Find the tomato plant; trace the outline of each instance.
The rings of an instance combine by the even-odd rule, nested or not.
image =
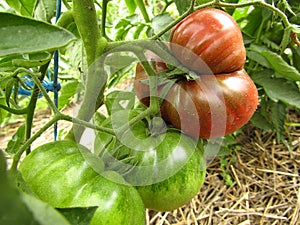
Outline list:
[[[189,202],[199,191],[205,179],[206,169],[202,142],[198,143],[194,140],[175,129],[165,128],[164,122],[155,116],[148,125],[148,121],[140,121],[132,126],[119,137],[119,141],[109,145],[105,153],[120,161],[125,160],[124,164],[120,164],[118,169],[127,171],[124,176],[127,182],[134,185],[142,198],[146,208],[162,211],[171,211]],[[101,125],[108,126],[121,126],[127,115],[133,116],[137,111],[128,112],[128,114],[123,111],[118,111],[112,116],[101,122]],[[112,136],[101,132],[97,135],[101,144],[109,141]],[[111,166],[116,166],[114,159]],[[99,119],[96,119],[96,123],[100,123]],[[107,162],[111,160],[104,160]]]
[[[185,18],[174,27],[169,41],[175,45],[171,45],[171,49],[174,54],[184,65],[200,74],[207,74],[208,72],[203,64],[199,62],[189,50],[201,58],[205,64],[209,67],[214,74],[234,72],[243,68],[246,57],[246,52],[243,41],[241,30],[235,20],[227,13],[221,10],[210,8],[205,8],[194,12]],[[186,48],[180,48],[176,46],[179,45]]]
[[[86,148],[72,141],[56,141],[58,142],[48,143],[43,145],[34,150],[20,165],[20,170],[23,178],[35,195],[52,206],[56,208],[87,207],[96,206],[97,208],[91,221],[89,224],[126,224],[131,225],[135,224],[139,225],[144,223],[145,219],[145,213],[143,204],[141,198],[134,188],[125,183],[120,175],[111,171],[104,171],[104,166],[103,161],[95,156]]]
[[[168,176],[154,184],[135,185],[149,207],[159,210],[169,210],[187,202],[199,189],[203,180],[204,172],[198,171],[194,166],[202,157],[201,148],[205,150],[213,140],[205,140],[192,154],[189,150],[195,141],[202,142],[201,138],[208,138],[226,135],[243,126],[248,120],[259,129],[275,131],[279,141],[285,141],[286,126],[295,126],[285,122],[290,109],[299,113],[300,105],[299,83],[300,79],[299,1],[270,1],[194,0],[190,1],[174,0],[128,0],[124,1],[90,0],[55,1],[51,0],[36,1],[6,0],[0,3],[0,119],[1,129],[12,121],[21,121],[24,125],[19,127],[3,147],[8,168],[0,167],[13,182],[18,191],[10,190],[11,186],[6,184],[3,189],[14,197],[13,206],[22,205],[15,209],[5,211],[25,218],[43,225],[49,225],[44,208],[51,208],[51,218],[64,224],[89,224],[91,213],[94,222],[103,221],[110,215],[133,224],[142,222],[143,212],[131,206],[138,200],[137,192],[130,186],[111,182],[112,177],[122,183],[122,178],[112,170],[126,162],[129,168],[137,164],[142,167],[173,153],[178,145],[195,157],[186,158],[179,154],[184,162],[178,170],[169,169],[176,177]],[[116,167],[110,167],[110,171],[106,171],[111,159],[101,155],[103,162],[88,153],[82,155],[76,152],[78,148],[87,153],[76,144],[91,137],[82,135],[88,127],[92,129],[113,138],[115,146],[110,152],[124,151],[121,158],[116,156]],[[104,110],[110,116],[117,112],[134,108],[138,103],[132,90],[121,93],[122,101],[111,105],[116,99],[113,90],[124,86],[123,80],[131,80],[136,74],[135,89],[137,97],[147,106],[132,117],[126,117],[129,126],[123,123],[110,127],[90,122],[97,110]],[[146,134],[145,126],[137,123],[146,119],[151,126],[151,119],[161,117],[165,120],[167,133],[162,136],[159,129]],[[56,143],[46,144],[35,150],[31,151],[38,138],[54,125],[54,140],[61,139]],[[100,206],[112,190],[118,200],[104,216]],[[48,106],[52,114],[44,124],[35,123],[34,117]],[[22,185],[31,187],[33,192],[46,202],[42,203],[19,185],[20,170],[25,180]],[[84,222],[70,220],[57,212],[80,212],[72,218],[85,217]],[[80,104],[78,111],[71,114],[62,110],[74,103]],[[138,142],[132,140],[127,128],[137,125],[134,137],[141,137]],[[152,152],[148,148],[157,140],[162,141],[161,147]],[[174,126],[195,137],[191,139],[174,130]],[[64,120],[71,128],[56,130],[61,128],[57,122]],[[150,152],[133,152],[135,145],[139,145]],[[187,195],[178,196],[180,187],[191,191]],[[133,181],[129,171],[121,174],[129,181]],[[136,221],[131,218],[134,208],[139,215]],[[127,207],[122,207],[125,213],[118,213],[121,202]],[[163,44],[167,42],[173,43],[168,50]],[[4,218],[1,214],[0,223],[8,224]],[[260,104],[252,117],[258,98]],[[40,162],[36,156],[49,157]],[[95,172],[90,166],[95,167],[95,160],[99,171]],[[168,206],[162,204],[166,199],[171,199]],[[111,148],[109,144],[102,146],[104,150]],[[184,176],[184,184],[176,185]],[[62,211],[58,211],[52,207],[64,207]],[[173,190],[169,192],[160,187],[167,187]],[[73,174],[80,171],[86,176],[77,175]],[[8,202],[7,197],[2,194],[1,198]],[[154,193],[161,197],[150,198]],[[135,72],[132,68],[139,62]],[[95,181],[94,186],[91,182],[88,177]],[[235,134],[230,137],[235,139]]]

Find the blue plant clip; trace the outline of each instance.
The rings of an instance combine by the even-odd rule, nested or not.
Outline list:
[[[54,82],[52,81],[48,81],[44,80],[42,81],[42,85],[48,94],[49,90],[51,92],[58,91],[62,88],[61,87],[60,83],[57,83],[57,87],[54,87]],[[24,83],[28,89],[32,89],[34,85],[34,81],[32,79],[29,75],[26,75],[22,77]],[[24,96],[30,96],[32,93],[32,91],[26,89],[21,86],[20,86],[18,90],[18,94]],[[40,99],[43,95],[41,92],[39,95],[39,97]]]

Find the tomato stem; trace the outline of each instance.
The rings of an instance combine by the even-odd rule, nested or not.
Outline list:
[[[148,13],[145,7],[144,1],[142,0],[135,0],[135,1],[141,12],[146,23],[150,23],[150,21]]]
[[[54,115],[54,117],[49,121],[33,135],[33,136],[26,140],[26,141],[22,146],[16,153],[13,158],[12,166],[11,166],[10,170],[13,174],[16,173],[19,161],[20,161],[22,155],[30,146],[33,142],[35,140],[44,132],[59,120],[59,115]]]
[[[84,48],[85,48],[87,65],[88,66],[84,97],[80,108],[78,112],[77,118],[82,120],[89,121],[94,113],[98,108],[101,104],[103,98],[103,94],[107,81],[107,77],[102,66],[103,59],[97,60],[104,52],[107,44],[107,40],[102,36],[98,25],[98,21],[94,4],[94,0],[73,0],[73,12],[74,19],[83,42]],[[73,125],[75,138],[80,138],[84,131],[83,127]]]
[[[74,18],[72,12],[73,11],[68,10],[70,11],[63,12],[61,16],[59,18],[56,24],[57,25],[61,27],[67,28],[73,21],[74,23]]]
[[[139,58],[140,62],[144,68],[144,69],[149,76],[149,81],[150,99],[150,105],[149,107],[154,111],[152,112],[156,114],[159,110],[160,106],[159,105],[159,101],[157,87],[157,75],[154,69],[150,64],[144,54],[145,53],[136,52],[137,57]]]
[[[101,28],[101,35],[106,38],[108,39],[106,32],[106,24],[107,8],[108,4],[110,0],[103,0],[102,5],[102,13]]]

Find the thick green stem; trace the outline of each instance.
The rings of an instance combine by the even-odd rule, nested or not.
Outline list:
[[[79,32],[82,39],[87,59],[87,65],[89,66],[94,62],[98,55],[98,51],[97,44],[98,46],[98,41],[101,37],[100,31],[98,26],[98,22],[95,8],[93,0],[73,0],[73,16]]]
[[[17,171],[17,167],[22,155],[30,146],[38,137],[55,123],[59,120],[59,115],[56,115],[41,128],[31,137],[27,140],[26,141],[22,146],[16,153],[13,158],[13,160],[11,168],[11,172],[13,173]]]
[[[99,105],[103,98],[103,94],[105,87],[107,79],[103,70],[101,60],[97,60],[103,53],[105,49],[107,42],[105,38],[101,36],[100,30],[98,24],[96,12],[93,0],[73,0],[73,16],[83,42],[84,47],[86,55],[88,69],[84,96],[82,104],[79,110],[77,118],[85,121],[89,121]],[[73,125],[73,129],[75,137],[73,138],[80,138],[84,130],[82,126]],[[101,61],[100,63],[96,61]]]
[[[31,132],[33,123],[33,119],[37,101],[39,94],[40,88],[38,87],[36,81],[32,92],[32,93],[30,101],[27,107],[26,123],[25,136],[26,140],[30,138],[31,136]],[[40,69],[41,77],[38,79],[36,80],[42,81],[48,68],[50,61],[48,63],[40,67]],[[27,151],[28,154],[30,152],[30,148],[28,148]],[[28,72],[30,72],[29,70]]]
[[[146,49],[151,51],[157,55],[165,61],[174,66],[179,66],[180,64],[178,61],[171,53],[167,48],[167,46],[163,46],[163,43],[154,40],[144,39],[146,40],[142,40],[124,41],[108,43],[106,50],[112,52],[116,51],[121,52],[121,51],[136,52],[146,50]]]
[[[54,113],[54,114],[58,114],[59,112],[59,111],[51,99],[46,91],[42,85],[41,81],[38,78],[35,74],[30,71],[28,71],[28,73],[32,78],[34,80],[35,84],[41,92],[45,98],[49,106]]]
[[[154,113],[153,109],[149,107],[150,108],[148,108],[144,111],[139,114],[131,119],[129,122],[125,124],[121,127],[116,130],[115,133],[117,136],[121,136],[123,134],[133,125],[140,121],[148,116],[153,115]]]
[[[148,13],[145,7],[144,1],[142,0],[135,0],[135,1],[141,12],[146,23],[149,23],[150,21]]]
[[[156,113],[159,112],[159,108],[160,108],[158,95],[157,84],[157,75],[156,73],[148,61],[148,60],[142,52],[136,52],[136,54],[144,68],[149,77],[149,81],[150,99],[150,104],[149,108],[153,109],[152,110],[152,112]]]
[[[64,12],[63,12],[56,24],[57,25],[61,27],[67,28],[73,21],[74,23],[74,19],[73,14],[71,10],[68,11]]]
[[[18,115],[22,115],[26,114],[28,110],[27,108],[19,109],[14,109],[4,105],[0,104],[0,108],[1,108],[13,114]]]
[[[60,119],[63,120],[71,122],[81,126],[87,127],[92,129],[107,133],[113,135],[115,134],[113,130],[113,129],[108,128],[100,126],[95,125],[89,122],[72,117],[67,115],[61,114]]]
[[[106,38],[107,38],[106,31],[106,24],[107,8],[108,4],[110,0],[103,0],[102,5],[102,13],[101,28],[101,35]]]

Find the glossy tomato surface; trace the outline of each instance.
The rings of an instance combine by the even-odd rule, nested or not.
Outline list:
[[[87,207],[98,206],[90,223],[92,225],[118,225],[122,224],[129,225],[141,225],[145,223],[145,213],[144,206],[140,197],[134,187],[126,184],[120,175],[112,171],[104,171],[104,164],[99,158],[89,152],[89,150],[82,146],[70,141],[58,141],[45,144],[32,151],[23,161],[20,166],[20,171],[24,180],[35,195],[52,206],[60,208],[83,207]],[[111,181],[116,179],[118,182]]]
[[[174,27],[171,34],[170,41],[172,43],[171,48],[174,54],[178,59],[183,64],[190,69],[195,71],[200,74],[207,74],[207,69],[195,55],[200,57],[210,69],[213,74],[234,72],[243,68],[246,58],[246,54],[241,31],[238,25],[230,15],[221,10],[210,8],[205,8],[194,12],[185,18]]]
[[[195,137],[212,138],[223,136],[230,134],[239,129],[249,121],[256,109],[258,104],[258,93],[255,85],[244,69],[230,74],[208,75],[202,75],[198,79],[191,81],[184,80],[179,82],[170,89],[161,107],[162,115],[165,119],[187,134]]]
[[[164,120],[170,123],[187,134],[194,137],[209,138],[221,137],[232,133],[240,128],[248,122],[257,108],[258,102],[258,93],[255,85],[245,70],[243,69],[235,72],[212,75],[201,75],[195,80],[187,80],[184,76],[177,82],[171,80],[172,88],[168,89],[167,95],[163,97],[163,102],[161,106],[161,113]],[[145,71],[138,69],[136,73],[134,84],[134,89],[137,96],[144,105],[149,106],[149,86],[145,84],[145,80],[149,82],[149,78]],[[158,89],[161,93],[165,85],[162,85]],[[165,81],[166,78],[161,78]]]
[[[122,134],[119,138],[117,144],[108,146],[107,149],[117,161],[113,162],[114,166],[128,172],[123,174],[126,181],[135,186],[143,200],[145,207],[159,211],[168,211],[176,209],[189,202],[199,191],[204,182],[206,173],[205,160],[203,154],[203,148],[202,144],[198,143],[193,139],[183,134],[178,129],[168,129],[161,133],[156,135],[152,135],[152,131],[149,127],[146,121],[140,121]],[[97,134],[102,143],[108,140],[107,135],[101,132]],[[120,111],[116,116],[125,120],[124,112]],[[109,123],[120,123],[112,118],[108,118]],[[105,122],[100,125],[105,125]]]

